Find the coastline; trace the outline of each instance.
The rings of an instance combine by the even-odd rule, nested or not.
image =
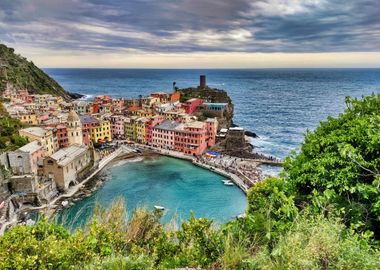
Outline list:
[[[10,227],[20,222],[18,215],[22,213],[24,214],[35,212],[41,212],[49,217],[55,214],[65,208],[70,207],[79,201],[92,195],[104,184],[105,180],[99,175],[104,169],[112,164],[119,166],[116,162],[122,163],[127,162],[137,162],[147,158],[153,158],[155,155],[166,156],[191,162],[195,166],[197,166],[223,176],[227,178],[240,188],[242,192],[246,195],[249,189],[256,183],[264,179],[264,176],[259,166],[268,161],[266,160],[241,159],[238,161],[244,163],[251,162],[253,167],[250,167],[250,171],[258,178],[251,179],[238,169],[234,171],[230,166],[218,164],[216,161],[212,162],[184,154],[180,152],[157,148],[140,144],[135,144],[131,147],[123,144],[113,152],[99,161],[99,163],[92,168],[93,172],[83,180],[76,185],[70,188],[67,192],[60,195],[48,203],[37,207],[25,207],[21,208],[14,214],[14,218],[5,224],[0,229],[0,236]],[[28,224],[28,219],[23,223]],[[227,157],[231,159],[232,157]]]

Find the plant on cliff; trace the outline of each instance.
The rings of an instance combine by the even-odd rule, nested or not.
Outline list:
[[[33,62],[29,62],[26,58],[14,53],[14,49],[1,44],[0,45],[0,94],[5,88],[7,82],[17,88],[27,88],[31,93],[40,94],[51,94],[55,96],[61,96],[67,100],[72,99],[69,95],[57,82],[36,66],[35,66]]]
[[[9,151],[15,150],[16,149],[26,144],[27,140],[24,138],[18,135],[18,130],[23,126],[21,122],[17,119],[12,118],[7,115],[3,115],[0,119],[0,152]]]
[[[321,123],[315,131],[306,133],[305,141],[302,145],[301,152],[288,158],[285,165],[286,181],[290,182],[295,199],[298,205],[308,205],[316,211],[327,215],[332,214],[340,216],[343,220],[352,230],[362,233],[363,237],[373,237],[380,241],[380,105],[380,94],[374,94],[361,100],[346,98],[347,109],[336,118],[329,117],[327,121]]]

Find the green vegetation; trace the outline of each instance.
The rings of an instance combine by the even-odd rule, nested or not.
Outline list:
[[[117,200],[109,210],[98,207],[91,221],[82,229],[71,232],[54,222],[43,219],[33,226],[16,226],[0,238],[0,269],[173,269],[183,267],[199,267],[205,269],[380,269],[379,235],[380,205],[379,187],[380,155],[380,95],[372,95],[361,100],[347,99],[347,110],[337,118],[330,118],[313,132],[308,132],[300,152],[288,158],[283,173],[280,177],[270,178],[258,184],[249,191],[247,217],[219,226],[209,219],[191,217],[177,228],[175,222],[165,226],[160,223],[161,213],[138,208],[128,220],[123,201]]]
[[[5,111],[1,102],[0,103],[0,153],[7,151],[12,151],[26,144],[28,140],[18,135],[18,130],[23,126],[21,122],[17,119],[12,118],[7,115]]]
[[[188,88],[184,89],[179,89],[179,90],[181,94],[180,101],[184,102],[192,98],[200,98],[204,100],[206,100],[210,102],[221,103],[230,103],[232,102],[230,98],[227,93],[223,90],[207,88],[205,89],[191,88]]]
[[[14,53],[14,49],[1,44],[0,45],[0,93],[4,90],[7,82],[18,88],[27,88],[31,93],[40,94],[51,94],[55,96],[61,96],[67,100],[71,99],[67,92],[54,80],[31,62],[27,61],[27,59]]]

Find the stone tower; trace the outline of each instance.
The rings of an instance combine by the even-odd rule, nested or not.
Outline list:
[[[81,145],[83,144],[83,140],[82,127],[79,116],[78,115],[74,110],[71,110],[68,115],[67,122],[67,129],[68,145],[78,144]]]
[[[206,87],[206,75],[200,75],[200,83],[199,88],[201,89],[205,89]]]

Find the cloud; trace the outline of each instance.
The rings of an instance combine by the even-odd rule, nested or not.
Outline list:
[[[150,0],[36,0],[0,0],[0,41],[12,46],[27,48],[41,48],[51,51],[66,51],[104,53],[144,52],[157,53],[224,52],[262,53],[285,52],[290,53],[319,52],[343,52],[362,51],[373,52],[380,51],[380,2],[376,0],[204,0],[164,0],[160,1]]]

